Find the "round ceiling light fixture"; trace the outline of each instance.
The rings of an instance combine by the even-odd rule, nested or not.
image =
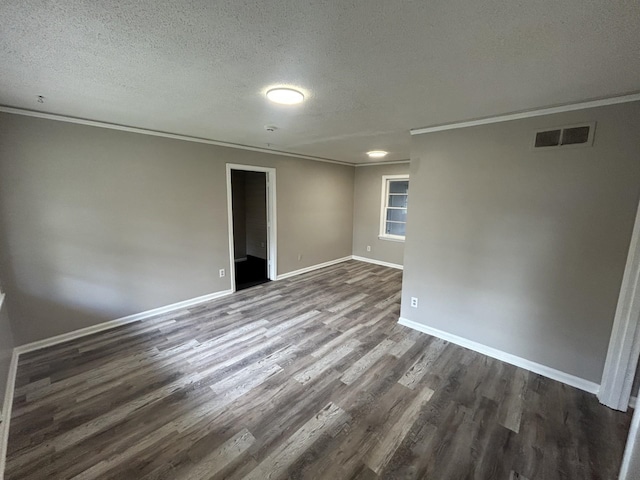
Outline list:
[[[291,88],[283,87],[279,87],[270,89],[265,93],[268,99],[275,103],[287,105],[292,105],[301,103],[304,99],[304,94],[297,90]]]
[[[365,153],[371,158],[381,158],[385,157],[388,153],[387,151],[379,150],[372,150]]]

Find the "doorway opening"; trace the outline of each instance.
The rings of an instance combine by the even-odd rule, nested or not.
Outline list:
[[[275,169],[240,165],[227,164],[227,176],[229,219],[232,288],[237,291],[265,283],[276,278],[275,263],[276,246],[275,241]]]

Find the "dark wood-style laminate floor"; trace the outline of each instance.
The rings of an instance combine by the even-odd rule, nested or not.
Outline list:
[[[125,326],[20,357],[8,450],[6,479],[279,479],[499,479],[616,479],[630,416],[602,407],[594,396],[537,375],[398,325],[401,271],[352,261],[290,279],[266,284],[208,304]]]

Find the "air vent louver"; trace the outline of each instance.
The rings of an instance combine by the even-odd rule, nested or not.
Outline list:
[[[534,149],[549,149],[573,146],[591,146],[593,142],[594,131],[595,127],[595,122],[586,125],[570,126],[538,131],[535,134],[533,145]]]
[[[582,144],[588,142],[589,138],[590,126],[582,126],[580,127],[567,128],[563,129],[562,140],[562,145]]]
[[[551,130],[547,131],[537,132],[535,140],[535,148],[544,147],[557,146],[560,144],[561,130],[559,129],[557,130]]]

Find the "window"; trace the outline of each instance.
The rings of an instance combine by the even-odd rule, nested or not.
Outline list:
[[[407,209],[409,181],[409,175],[388,175],[382,177],[382,203],[380,234],[379,238],[383,239],[401,241],[405,241],[405,236]]]

